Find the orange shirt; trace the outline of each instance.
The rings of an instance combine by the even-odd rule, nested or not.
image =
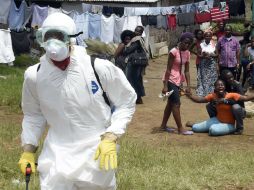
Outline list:
[[[223,104],[217,104],[216,107],[217,112],[217,116],[216,116],[219,121],[223,123],[227,123],[232,124],[234,125],[235,121],[235,119],[232,113],[231,108],[233,106],[225,104],[221,103]],[[236,101],[238,101],[241,95],[237,93],[227,93],[224,98],[227,99],[232,99]],[[208,94],[205,98],[209,102],[217,99],[218,98],[216,94],[214,93],[210,93],[212,94]]]

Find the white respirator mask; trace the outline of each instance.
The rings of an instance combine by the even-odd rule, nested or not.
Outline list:
[[[43,48],[44,48],[46,52],[46,56],[51,59],[55,61],[62,61],[69,57],[69,46],[65,43],[64,42],[57,39],[49,39],[48,41],[43,44]]]

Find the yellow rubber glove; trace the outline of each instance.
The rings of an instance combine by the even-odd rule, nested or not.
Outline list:
[[[100,158],[100,169],[110,170],[109,169],[109,162],[110,164],[110,168],[112,169],[116,169],[117,167],[117,156],[116,145],[116,141],[105,138],[104,138],[99,145],[96,152],[94,160],[98,160],[99,156]]]
[[[35,154],[30,152],[24,152],[21,156],[21,157],[18,163],[20,169],[23,174],[26,175],[26,168],[28,163],[30,163],[32,171],[32,173],[35,173],[36,172],[35,165]]]

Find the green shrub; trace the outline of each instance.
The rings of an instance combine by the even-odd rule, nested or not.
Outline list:
[[[20,55],[15,57],[14,66],[19,67],[27,67],[35,64],[39,62],[39,60],[37,59],[32,59],[29,54],[22,54]]]

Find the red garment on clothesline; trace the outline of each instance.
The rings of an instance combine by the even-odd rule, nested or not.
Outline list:
[[[211,20],[211,13],[209,12],[204,12],[202,13],[196,13],[195,16],[195,21],[198,25],[199,24],[206,22],[210,22]]]
[[[216,21],[225,20],[229,19],[229,9],[227,4],[225,10],[226,11],[220,11],[220,8],[219,7],[215,7],[211,9],[211,17],[212,21]]]
[[[170,14],[172,15],[167,15],[167,19],[168,27],[170,30],[175,30],[176,28],[177,22],[176,18],[176,14]]]

